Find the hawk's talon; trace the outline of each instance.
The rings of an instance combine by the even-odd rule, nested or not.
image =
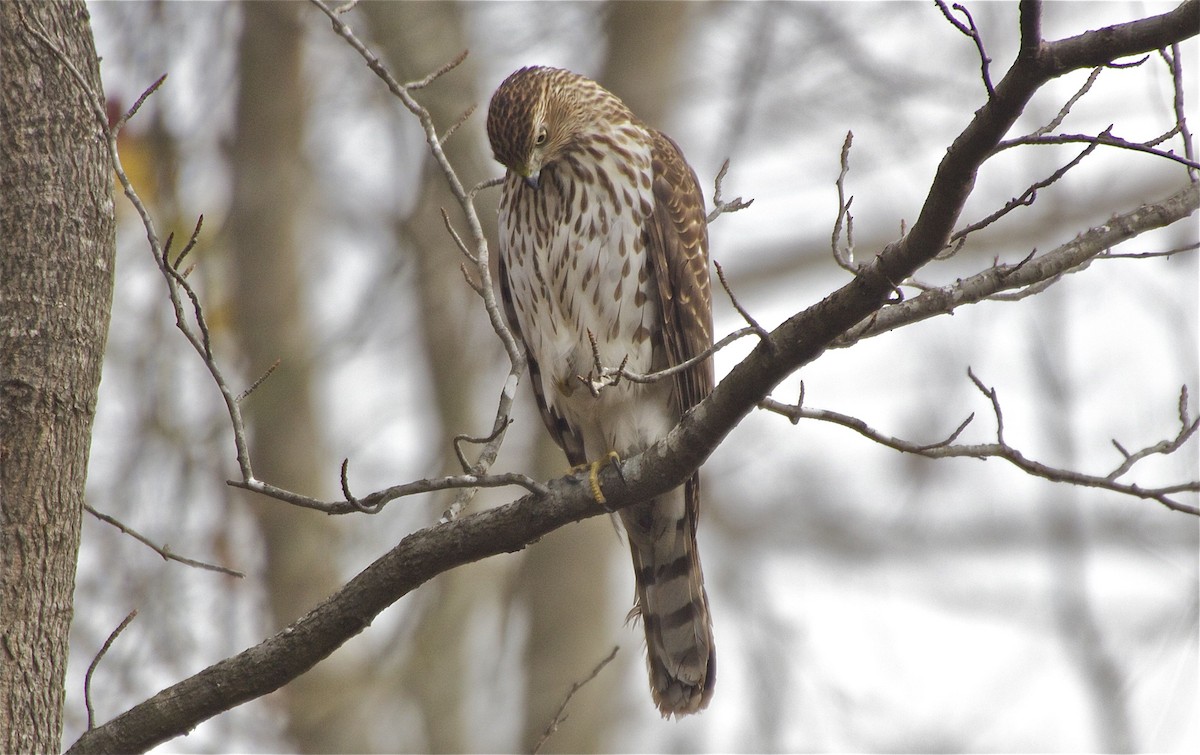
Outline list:
[[[607,510],[607,500],[602,491],[599,479],[600,471],[605,463],[612,464],[624,483],[624,478],[620,467],[621,457],[614,451],[609,451],[605,458],[573,467],[571,471],[577,474],[586,471],[588,475],[588,483],[594,499],[596,503]]]
[[[591,491],[596,502],[603,507],[606,506],[607,501],[602,491],[599,479],[599,473],[602,462],[598,460],[591,463],[588,478]]]

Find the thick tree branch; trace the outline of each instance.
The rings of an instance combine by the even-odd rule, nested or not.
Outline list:
[[[1022,3],[1022,53],[944,157],[912,232],[867,263],[850,283],[776,328],[663,440],[614,469],[606,466],[600,478],[610,510],[649,499],[683,483],[731,431],[781,380],[828,349],[841,334],[883,306],[895,286],[944,249],[983,162],[1007,132],[1037,89],[1051,78],[1077,68],[1101,66],[1122,56],[1153,51],[1194,35],[1200,23],[1200,0],[1190,0],[1168,14],[1088,33],[1060,42],[1037,41],[1036,3]],[[437,525],[408,536],[315,609],[273,637],[172,686],[79,738],[68,752],[143,751],[192,729],[199,723],[241,703],[273,691],[303,673],[371,623],[375,615],[441,572],[499,553],[519,550],[562,525],[603,513],[579,478],[566,477],[548,482],[546,493],[530,494],[510,504]]]

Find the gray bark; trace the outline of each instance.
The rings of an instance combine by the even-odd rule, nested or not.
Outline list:
[[[0,2],[0,58],[4,79],[0,101],[0,303],[0,559],[0,752],[46,752],[60,748],[68,641],[90,440],[111,306],[115,242],[111,170],[103,127],[64,64],[30,29],[38,31],[78,70],[95,93],[102,92],[88,13],[82,2],[44,3]]]

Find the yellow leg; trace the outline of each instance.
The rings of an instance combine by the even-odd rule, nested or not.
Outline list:
[[[587,470],[589,485],[594,498],[599,505],[605,506],[607,502],[600,485],[599,476],[600,471],[605,463],[619,464],[621,460],[619,455],[614,451],[610,451],[604,459],[598,460],[576,467],[572,471],[578,473]]]

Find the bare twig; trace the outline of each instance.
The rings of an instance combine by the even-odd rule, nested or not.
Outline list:
[[[237,396],[236,400],[239,404],[261,386],[273,373],[279,366],[282,360],[281,358],[277,358],[267,370],[248,387]]]
[[[469,191],[464,187],[443,149],[443,141],[428,110],[415,100],[411,92],[427,85],[463,62],[467,55],[466,51],[424,78],[405,85],[398,82],[380,60],[323,0],[309,0],[328,17],[335,32],[353,48],[388,88],[420,122],[430,151],[464,213],[475,250],[466,256],[473,258],[480,285],[471,287],[481,295],[491,326],[504,346],[510,362],[510,371],[500,394],[493,424],[495,438],[481,448],[475,467],[485,471],[493,464],[503,441],[518,383],[526,365],[524,353],[508,326],[496,298],[490,270],[488,245],[473,201],[475,192],[489,183],[479,184]],[[461,490],[445,514],[451,518],[457,517],[475,496],[475,489],[469,488]]]
[[[1114,147],[1127,150],[1141,152],[1174,161],[1186,166],[1190,169],[1200,169],[1200,163],[1191,157],[1178,155],[1173,152],[1156,149],[1153,145],[1164,138],[1147,142],[1133,142],[1111,135],[1112,124],[1103,132],[1095,136],[1084,134],[1030,135],[1000,142],[992,152],[995,153],[1021,145],[1043,145],[1077,143],[1082,143]],[[1174,129],[1163,136],[1173,135]]]
[[[370,505],[365,504],[351,493],[348,478],[348,465],[349,461],[347,457],[342,462],[340,469],[340,483],[345,501],[350,507],[356,511],[368,514],[378,514],[381,510],[387,501],[381,501]]]
[[[1182,139],[1185,157],[1195,163],[1194,144],[1185,116],[1183,75],[1178,42],[1170,46],[1170,54],[1164,48],[1159,51],[1167,64],[1172,77],[1174,91],[1173,104],[1177,130]],[[1193,181],[1197,181],[1197,172],[1195,167],[1189,166],[1188,171],[1189,178]]]
[[[492,433],[484,437],[474,437],[463,434],[455,435],[452,442],[455,451],[464,473],[477,473],[481,471],[473,467],[467,460],[463,452],[460,444],[465,442],[480,445],[486,444],[494,441],[499,434],[505,427],[513,422],[510,417],[505,424],[505,426],[498,429],[494,429]]]
[[[221,573],[238,578],[244,578],[246,574],[233,569],[180,556],[171,551],[168,545],[158,545],[127,525],[113,517],[98,511],[88,504],[84,504],[84,509],[94,517],[116,528],[127,535],[142,543],[157,553],[165,560],[174,561],[192,567]]]
[[[566,708],[573,696],[584,686],[596,678],[601,671],[614,659],[621,646],[614,646],[609,655],[599,662],[587,677],[580,681],[573,684],[560,705],[555,715],[549,723],[538,741],[532,750],[534,755],[539,752],[550,736],[557,731],[558,727],[567,720]]]
[[[149,96],[156,92],[166,80],[168,74],[164,73],[140,95],[130,108],[111,126],[111,130],[116,131],[120,131],[133,116],[138,112]]]
[[[502,185],[504,181],[504,177],[500,176],[482,181],[470,189],[467,193],[467,198],[473,201],[476,195],[481,191],[490,188]]]
[[[1200,243],[1193,243],[1163,251],[1155,252],[1123,253],[1116,253],[1107,251],[1097,256],[1100,259],[1143,259],[1150,258],[1169,257],[1188,252],[1195,251],[1200,248]]]
[[[838,210],[831,237],[831,246],[834,259],[839,266],[851,273],[857,273],[857,267],[853,258],[854,249],[853,238],[853,217],[849,211],[854,197],[846,198],[844,182],[849,170],[849,155],[853,138],[852,130],[847,132],[840,154],[840,170],[836,183],[838,198]],[[844,225],[847,240],[844,246],[840,242]]]
[[[440,209],[444,224],[447,231],[455,242],[460,251],[474,266],[478,267],[479,263],[479,259],[471,252],[461,237],[454,228],[452,222],[446,209],[444,207]]]
[[[1181,394],[1181,431],[1176,437],[1131,454],[1113,442],[1126,458],[1121,466],[1103,477],[1051,466],[1031,459],[1005,441],[1003,416],[996,390],[986,385],[969,369],[968,377],[991,403],[996,425],[996,443],[954,445],[955,441],[976,416],[971,414],[945,439],[930,444],[921,444],[887,435],[876,430],[861,419],[836,412],[805,407],[802,401],[793,406],[768,398],[759,403],[759,407],[786,417],[794,424],[803,419],[823,421],[843,426],[874,442],[901,452],[932,458],[1001,458],[1029,475],[1052,481],[1105,490],[1141,499],[1155,501],[1172,510],[1200,516],[1200,507],[1177,500],[1178,493],[1200,493],[1200,481],[1150,488],[1119,481],[1137,462],[1151,455],[1174,453],[1196,433],[1200,419],[1189,421],[1186,406],[1186,390]]]
[[[339,515],[366,511],[373,513],[387,503],[402,497],[445,490],[463,490],[483,488],[518,486],[537,494],[545,494],[547,488],[545,484],[526,475],[517,473],[467,474],[422,479],[394,486],[349,500],[327,502],[307,496],[257,480],[243,481],[227,481],[227,485],[261,494],[292,505],[333,515]]]
[[[453,59],[421,79],[403,84],[402,87],[404,90],[413,91],[421,89],[432,83],[443,75],[449,72],[463,63],[468,56],[469,51],[464,49]]]
[[[670,377],[687,370],[707,359],[736,340],[750,335],[761,336],[753,327],[745,327],[727,335],[699,354],[674,366],[655,372],[644,374],[624,369],[620,370],[620,378],[639,383],[650,383]]]
[[[204,218],[202,213],[198,218],[197,222],[189,239],[185,246],[179,253],[174,262],[170,262],[169,255],[167,261],[170,266],[176,270],[178,270],[184,260],[190,252],[194,250],[198,242],[199,236],[203,226]],[[171,242],[173,238],[173,233],[164,246],[164,252],[171,246]]]
[[[94,709],[91,697],[91,684],[94,673],[100,662],[117,638],[128,626],[137,615],[138,610],[134,609],[124,618],[108,637],[90,664],[85,674],[84,687],[84,698],[88,721],[87,730],[89,731],[95,728],[95,722]]]
[[[587,375],[576,375],[576,379],[580,381],[589,391],[593,398],[598,398],[604,388],[616,386],[622,378],[629,359],[629,353],[625,354],[618,368],[614,370],[608,368],[603,365],[598,342],[594,332],[588,329],[586,333],[590,346],[592,357],[592,366]]]
[[[467,121],[477,108],[476,104],[472,103],[459,117],[443,134],[438,141],[444,145],[449,138]]]
[[[746,200],[739,196],[727,202],[722,199],[722,184],[730,165],[730,160],[726,158],[715,179],[713,202],[714,208],[706,218],[706,223],[711,224],[720,214],[736,212],[747,208],[753,203],[754,199]]]
[[[1082,270],[1095,258],[1104,256],[1115,246],[1149,231],[1172,224],[1194,213],[1200,206],[1200,185],[1189,184],[1173,195],[1161,201],[1141,206],[1121,215],[1115,215],[1104,224],[1086,231],[1070,241],[1043,255],[1023,261],[1018,265],[997,265],[947,286],[933,287],[901,304],[878,310],[836,338],[832,347],[845,348],[864,338],[873,337],[934,316],[950,313],[961,306],[987,300],[1004,299],[1003,293],[1039,286],[1043,288],[1062,278],[1066,274]]]
[[[996,434],[997,442],[1002,445],[1006,445],[1003,437],[1004,431],[1004,424],[1003,417],[996,389],[987,387],[974,373],[969,366],[967,372],[968,377],[977,388],[991,403],[996,424]]]
[[[986,217],[961,229],[953,234],[947,247],[948,253],[938,256],[943,259],[959,251],[969,234],[987,227],[1018,207],[1031,205],[1036,201],[1038,191],[1055,183],[1096,149],[1097,144],[1089,144],[1080,154],[1046,178],[1034,183],[1018,196],[1012,199],[999,209]]]
[[[476,294],[482,297],[483,295],[482,286],[473,279],[467,267],[466,263],[460,263],[459,268],[463,276],[465,281],[472,290],[476,292]]]
[[[1100,65],[1091,71],[1084,84],[1072,95],[1049,123],[1033,132],[1033,136],[1042,136],[1058,128],[1069,113],[1072,107],[1091,89],[1104,67]]]
[[[962,4],[956,3],[952,6],[954,10],[963,14],[967,20],[965,24],[953,16],[950,9],[943,0],[935,0],[938,7],[949,22],[962,33],[973,41],[977,49],[981,64],[981,74],[989,99],[994,98],[995,91],[990,74],[990,65],[992,61],[986,52],[981,36],[969,11]]]
[[[769,348],[773,349],[769,337],[769,332],[762,326],[757,321],[740,303],[730,287],[725,276],[722,266],[714,260],[713,264],[718,276],[718,278],[736,311],[739,313],[749,326]]]
[[[1149,53],[1135,60],[1127,62],[1109,62],[1104,65],[1105,68],[1118,69],[1127,69],[1139,67],[1149,60]]]
[[[1124,457],[1124,461],[1108,475],[1106,479],[1115,480],[1124,475],[1138,462],[1151,455],[1167,455],[1175,452],[1195,433],[1200,425],[1200,418],[1193,420],[1189,419],[1188,400],[1188,390],[1186,384],[1181,389],[1178,404],[1178,412],[1181,428],[1179,433],[1175,438],[1162,441],[1132,453],[1128,452],[1125,448],[1114,439],[1112,443]]]

